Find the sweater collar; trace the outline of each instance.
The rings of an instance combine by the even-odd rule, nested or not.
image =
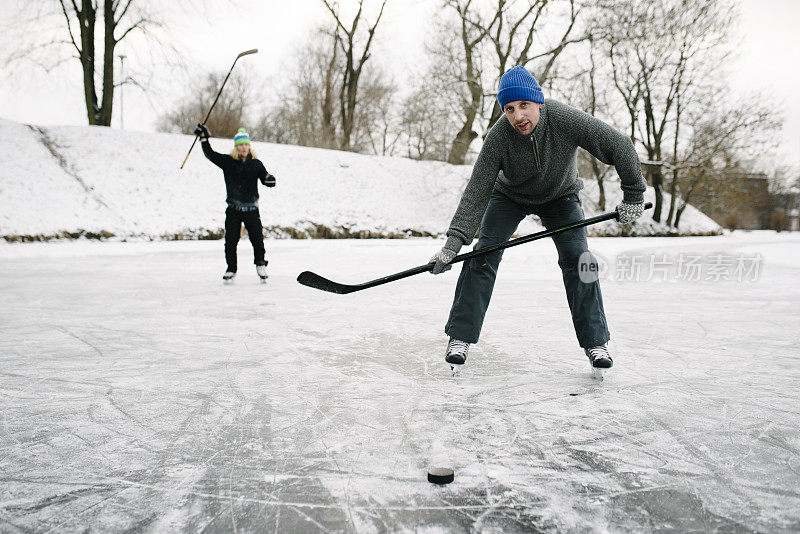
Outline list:
[[[546,129],[547,115],[547,109],[546,104],[543,103],[541,108],[539,121],[533,131],[532,136],[534,140],[538,142],[542,140]]]

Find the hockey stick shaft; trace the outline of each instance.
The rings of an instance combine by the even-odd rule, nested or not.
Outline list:
[[[241,53],[236,57],[223,82],[219,90],[202,123],[202,125],[206,123],[220,96],[239,58],[243,56],[253,54],[258,52],[258,49],[253,49]],[[196,135],[192,144],[180,168],[182,170],[190,154],[197,141],[199,136]]]
[[[306,286],[338,294],[346,294],[381,285],[426,272],[431,272],[436,262],[431,262],[427,264],[422,265],[361,284],[353,285],[342,284],[328,280],[312,272],[305,271],[298,276],[297,281]],[[619,213],[614,211],[551,229],[528,235],[489,247],[458,255],[449,264],[462,262],[473,258],[555,235],[559,233],[613,219],[618,219]],[[646,203],[643,208],[648,209],[652,208],[652,203]]]

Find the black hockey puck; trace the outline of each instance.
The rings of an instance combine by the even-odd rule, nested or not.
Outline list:
[[[446,484],[450,483],[454,481],[454,471],[449,468],[437,467],[433,467],[428,470],[427,477],[429,482],[437,484]]]

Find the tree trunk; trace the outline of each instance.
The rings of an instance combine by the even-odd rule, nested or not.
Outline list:
[[[105,126],[110,126],[111,122],[113,109],[114,85],[114,53],[116,42],[114,35],[115,25],[113,0],[104,0],[104,46],[103,69],[103,84],[102,88],[103,92],[99,124]]]
[[[488,124],[487,134],[489,129],[503,116],[503,112],[500,107],[499,103],[495,97],[490,117],[489,126]]]
[[[653,106],[650,93],[648,91],[643,98],[645,118],[645,135],[643,141],[648,152],[648,156],[651,161],[661,162],[661,137],[656,127],[656,123]],[[657,223],[661,221],[663,206],[663,184],[664,180],[662,167],[660,164],[651,166],[651,182],[653,186],[655,194],[655,205],[653,214],[653,218]]]
[[[480,75],[476,70],[473,56],[476,45],[483,39],[482,35],[478,40],[470,40],[469,28],[465,19],[466,12],[459,11],[461,18],[461,39],[464,49],[465,73],[470,95],[470,102],[464,107],[465,116],[463,125],[452,142],[447,159],[448,163],[459,165],[463,165],[471,142],[477,137],[477,133],[473,131],[474,122],[480,109],[483,90],[479,79]]]
[[[343,78],[343,84],[340,90],[340,118],[342,127],[341,136],[339,143],[339,150],[350,150],[350,138],[352,133],[353,123],[350,114],[350,110],[354,107],[351,103],[351,96],[353,92],[353,76],[354,72],[353,63],[353,47],[351,39],[345,52],[346,62]]]
[[[660,222],[663,206],[663,171],[660,164],[648,165],[648,174],[650,181],[655,193],[655,204],[652,217],[656,222]],[[650,144],[645,144],[649,161],[660,162],[659,151]]]
[[[606,197],[604,187],[604,183],[603,174],[600,170],[596,160],[590,154],[590,163],[598,185],[599,196],[598,199],[598,209],[601,211],[605,211],[606,207]]]
[[[692,193],[689,191],[683,200],[681,206],[676,209],[674,224],[674,228],[678,228],[681,216],[684,211],[689,204],[689,195]]]
[[[705,173],[701,171],[697,177],[697,178],[691,181],[682,199],[682,204],[676,211],[674,226],[676,228],[678,227],[681,216],[684,211],[689,204],[691,195],[697,185],[703,181],[705,177]]]
[[[673,164],[672,181],[670,185],[670,190],[671,198],[669,210],[666,222],[668,226],[672,226],[672,221],[676,203],[677,189],[679,176],[678,161],[679,137],[682,111],[680,93],[678,92],[675,100],[676,104],[675,129],[673,147]]]
[[[675,212],[676,201],[677,195],[677,188],[679,176],[679,172],[677,168],[673,168],[672,176],[672,180],[670,186],[671,200],[666,222],[668,226],[673,226],[673,216]]]
[[[326,148],[334,148],[336,145],[336,133],[334,123],[334,74],[336,65],[338,46],[338,37],[334,43],[330,62],[329,62],[325,73],[324,88],[324,97],[321,106],[323,141]]]
[[[472,115],[471,119],[468,117],[464,124],[454,139],[451,146],[450,152],[447,159],[448,163],[456,165],[463,165],[465,161],[468,149],[473,140],[478,137],[478,134],[472,130],[472,125],[474,120],[475,114],[472,110],[468,110],[468,115]]]
[[[355,70],[348,78],[348,83],[346,89],[345,115],[343,118],[343,128],[340,149],[345,150],[352,150],[351,141],[353,131],[355,123],[355,112],[357,104],[357,97],[359,72]]]
[[[90,125],[94,125],[99,124],[100,117],[96,94],[94,77],[95,63],[95,50],[94,35],[96,19],[96,11],[91,0],[82,0],[82,10],[78,15],[81,43],[80,58],[83,74],[84,95],[88,121]]]
[[[478,135],[473,129],[473,125],[479,109],[482,96],[482,87],[478,81],[475,71],[470,50],[465,50],[467,56],[466,67],[471,100],[469,106],[466,106],[464,123],[453,141],[448,155],[447,162],[453,164],[460,165],[464,164],[469,147],[472,142]],[[466,36],[464,42],[467,46]]]
[[[663,173],[660,166],[652,166],[651,179],[655,194],[655,205],[653,214],[653,218],[656,222],[660,222],[663,208]]]
[[[352,150],[352,138],[356,120],[358,85],[363,67],[370,57],[370,47],[377,27],[382,17],[387,0],[383,0],[379,13],[373,25],[367,28],[368,37],[361,55],[356,61],[355,50],[355,45],[357,29],[362,15],[363,0],[358,1],[358,10],[348,30],[341,21],[337,12],[338,2],[332,3],[328,0],[322,0],[322,2],[333,17],[336,23],[337,40],[345,56],[345,63],[339,95],[340,117],[342,128],[339,146],[340,150]]]
[[[688,204],[683,204],[681,207],[676,210],[674,225],[674,228],[678,228],[679,223],[681,216],[687,205]]]

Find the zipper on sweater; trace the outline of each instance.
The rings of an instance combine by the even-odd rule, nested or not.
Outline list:
[[[534,139],[534,135],[532,133],[530,137],[530,138],[533,149],[535,163],[536,165],[536,169],[538,174],[541,175],[541,166],[538,153],[538,149]]]

